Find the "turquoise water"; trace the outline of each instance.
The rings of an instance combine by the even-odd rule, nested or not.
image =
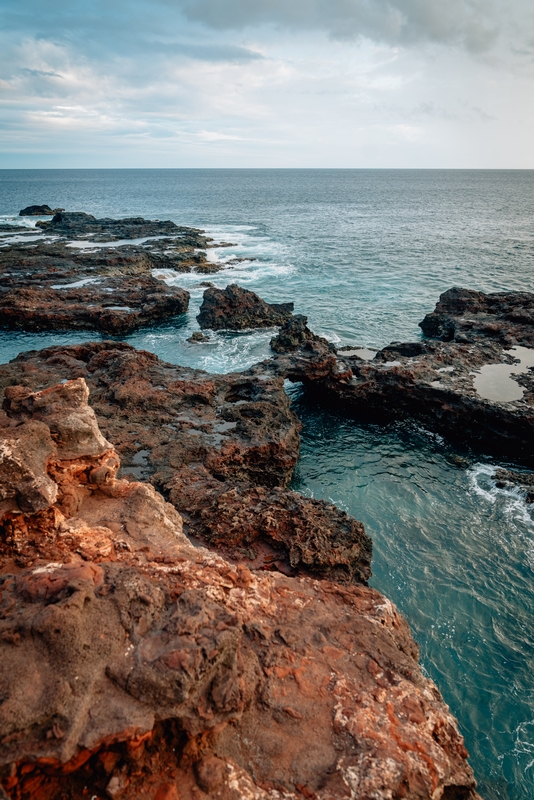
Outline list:
[[[510,289],[534,291],[534,172],[482,171],[205,170],[0,171],[0,215],[10,215],[31,202],[113,216],[144,215],[205,228],[214,238],[234,242],[235,247],[213,252],[223,261],[235,254],[256,259],[208,278],[221,287],[235,281],[274,301],[294,300],[296,311],[307,314],[313,329],[336,342],[377,347],[392,341],[419,338],[418,322],[434,305],[438,294],[454,284],[487,291]],[[302,454],[294,482],[299,491],[332,500],[364,522],[374,541],[373,585],[385,592],[404,612],[420,645],[423,667],[435,680],[459,720],[485,800],[523,800],[534,797],[534,678],[532,673],[534,590],[534,524],[529,510],[517,493],[496,490],[491,477],[494,464],[482,455],[454,451],[441,439],[411,425],[384,427],[360,425],[337,414],[327,414],[298,397],[297,410],[304,423]],[[127,340],[168,360],[214,371],[241,369],[268,355],[271,332],[216,335],[209,345],[187,345],[201,298],[203,276],[185,275],[177,281],[192,292],[191,312],[177,321],[133,335]],[[0,357],[3,362],[21,350],[89,339],[89,334],[19,334],[4,332],[0,334]]]

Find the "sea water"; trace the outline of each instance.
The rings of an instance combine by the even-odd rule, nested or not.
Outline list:
[[[192,293],[190,313],[178,319],[132,334],[126,340],[167,360],[215,372],[242,369],[268,356],[272,331],[215,334],[208,344],[189,344],[206,279],[221,287],[235,281],[273,302],[294,301],[296,312],[307,314],[312,329],[339,344],[376,349],[392,341],[420,339],[419,321],[433,308],[440,293],[454,285],[485,291],[517,290],[534,291],[534,171],[257,170],[14,170],[0,172],[0,214],[10,218],[26,205],[37,203],[111,217],[146,216],[203,228],[217,241],[231,241],[233,246],[208,252],[224,266],[234,256],[251,259],[209,276],[188,274],[169,279]],[[331,500],[365,523],[374,544],[372,584],[391,598],[405,615],[420,646],[423,668],[435,681],[461,724],[482,796],[488,800],[525,800],[534,797],[534,515],[518,491],[498,489],[492,477],[496,464],[482,453],[462,452],[415,424],[363,425],[339,413],[324,412],[296,387],[289,388],[303,424],[302,453],[292,485],[307,495]],[[88,332],[41,334],[0,332],[0,362],[23,350],[101,337]]]

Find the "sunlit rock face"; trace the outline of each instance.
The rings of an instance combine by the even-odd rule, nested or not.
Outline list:
[[[0,605],[0,781],[9,798],[44,798],[97,796],[165,799],[211,797],[225,800],[291,798],[476,798],[475,783],[457,727],[434,684],[422,675],[408,626],[388,599],[357,581],[344,584],[308,576],[297,562],[292,577],[276,571],[255,571],[187,541],[179,513],[151,485],[117,478],[119,454],[100,431],[95,414],[87,404],[88,386],[81,377],[35,392],[21,384],[8,388],[1,426],[3,466],[16,458],[18,467],[2,485]],[[176,503],[194,479],[183,472],[173,486]],[[211,522],[229,523],[220,504],[210,503]],[[346,534],[365,543],[363,529],[344,520]],[[299,543],[305,550],[307,515],[301,510]],[[306,552],[313,553],[315,532],[312,525]]]

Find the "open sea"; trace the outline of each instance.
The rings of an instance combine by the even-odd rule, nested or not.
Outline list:
[[[210,251],[210,257],[226,262],[234,255],[252,259],[206,278],[219,287],[236,282],[272,302],[294,301],[296,313],[307,314],[311,329],[337,343],[379,348],[394,340],[417,340],[421,334],[417,324],[434,306],[440,293],[454,285],[485,291],[515,290],[534,291],[534,171],[327,170],[0,170],[0,219],[13,217],[24,205],[44,203],[101,216],[158,218],[205,229],[216,241],[232,241],[233,247]],[[340,413],[327,413],[294,386],[288,388],[303,424],[301,456],[292,487],[309,496],[330,500],[363,522],[374,543],[372,584],[389,597],[406,616],[421,650],[423,669],[434,679],[460,723],[484,800],[531,800],[534,796],[534,512],[515,491],[497,489],[491,476],[497,463],[482,454],[455,449],[440,437],[410,423],[384,425],[359,424]],[[125,340],[166,360],[220,373],[239,370],[269,356],[270,331],[215,335],[210,343],[190,345],[185,340],[198,326],[195,319],[202,298],[201,275],[185,274],[175,281],[191,292],[190,312],[182,319],[138,332]],[[0,331],[0,364],[24,350],[101,338],[90,333],[34,334]]]

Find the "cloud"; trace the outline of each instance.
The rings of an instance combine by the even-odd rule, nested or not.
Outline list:
[[[21,72],[26,73],[35,77],[53,77],[62,78],[63,76],[58,73],[50,71],[38,70],[37,69],[21,68]]]
[[[390,44],[410,45],[425,41],[461,45],[472,51],[486,50],[496,38],[499,28],[497,9],[492,0],[175,0],[189,19],[217,29],[242,29],[249,26],[272,24],[297,29],[320,29],[339,39],[355,39],[361,37]]]

